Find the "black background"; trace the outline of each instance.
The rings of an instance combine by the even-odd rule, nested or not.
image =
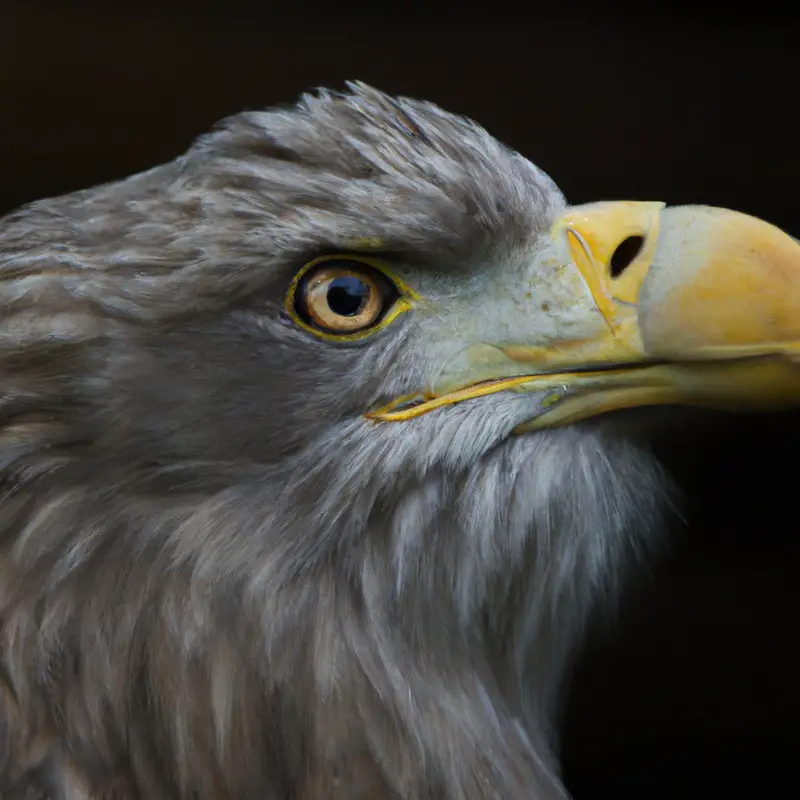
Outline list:
[[[518,10],[499,2],[469,8],[450,3],[326,6],[234,0],[213,5],[177,0],[81,4],[0,0],[0,214],[26,201],[124,176],[174,157],[218,118],[237,111],[291,101],[300,91],[320,85],[340,88],[346,78],[359,78],[390,92],[421,96],[474,118],[551,173],[572,202],[630,198],[727,206],[761,216],[800,236],[797,196],[800,179],[798,103],[800,26],[786,13],[770,15],[765,8],[609,12],[596,3],[529,4]],[[800,755],[800,663],[797,616],[800,611],[799,471],[800,425],[796,414],[738,420],[666,437],[664,453],[688,495],[687,525],[676,525],[671,554],[630,598],[613,633],[594,639],[580,662],[568,710],[564,751],[567,782],[576,798],[761,797],[797,794],[795,762]]]

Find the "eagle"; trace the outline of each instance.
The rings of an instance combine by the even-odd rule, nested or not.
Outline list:
[[[626,200],[570,206],[552,178],[469,119],[356,82],[339,91],[315,90],[289,106],[241,113],[224,121],[175,160],[124,180],[28,205],[0,219],[0,796],[82,800],[550,800],[568,797],[559,770],[558,711],[573,655],[595,610],[609,606],[637,566],[659,550],[676,494],[646,432],[678,406],[768,412],[800,403],[800,243],[765,221],[731,210]]]

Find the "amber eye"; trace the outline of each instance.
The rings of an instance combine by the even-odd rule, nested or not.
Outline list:
[[[385,276],[377,270],[357,261],[337,260],[324,262],[306,272],[298,283],[294,300],[294,308],[301,320],[319,330],[328,333],[345,335],[365,330],[379,323],[398,298],[397,291]]]

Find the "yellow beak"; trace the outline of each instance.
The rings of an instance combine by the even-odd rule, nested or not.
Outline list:
[[[385,421],[408,419],[448,404],[500,391],[543,392],[542,410],[524,429],[533,429],[565,424],[609,411],[643,405],[690,405],[741,410],[775,410],[800,404],[800,243],[768,223],[734,211],[696,206],[666,208],[660,203],[616,202],[575,207],[553,224],[545,256],[556,263],[570,263],[579,272],[603,323],[601,334],[588,338],[560,341],[546,345],[474,346],[461,356],[459,370],[421,402],[400,407],[397,402],[368,416]]]

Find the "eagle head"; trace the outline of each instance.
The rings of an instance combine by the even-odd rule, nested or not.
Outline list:
[[[763,411],[793,405],[800,394],[796,361],[800,327],[800,246],[767,223],[731,211],[648,202],[607,202],[571,207],[549,176],[473,123],[437,107],[354,84],[344,93],[319,92],[290,107],[234,115],[175,161],[119,182],[29,205],[0,221],[0,481],[0,793],[36,785],[54,798],[348,798],[562,798],[553,711],[569,658],[594,605],[612,595],[629,566],[659,541],[671,484],[626,409],[683,405]]]

